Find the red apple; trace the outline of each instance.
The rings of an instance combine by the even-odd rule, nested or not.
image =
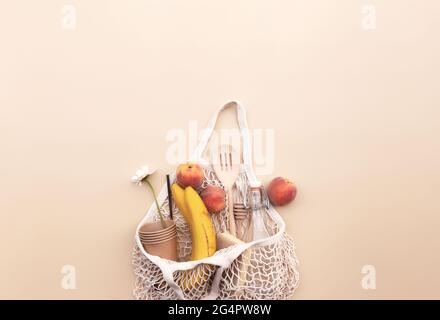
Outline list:
[[[225,198],[226,200],[225,191],[220,187],[212,185],[208,185],[201,193],[200,195],[206,207],[210,213],[217,213],[221,211],[225,208]]]
[[[204,174],[203,170],[199,164],[193,163],[186,163],[178,166],[176,173],[176,179],[179,185],[183,188],[190,186],[197,190],[203,182],[204,178]]]
[[[272,204],[276,206],[281,206],[285,205],[289,203],[295,199],[297,193],[297,189],[293,182],[287,179],[280,177],[276,177],[278,178],[273,179],[269,185],[267,189],[268,196]]]

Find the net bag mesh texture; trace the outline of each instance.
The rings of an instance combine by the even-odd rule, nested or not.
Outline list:
[[[258,299],[265,300],[290,298],[298,286],[299,276],[297,269],[298,262],[296,258],[294,240],[284,232],[277,241],[268,245],[255,245],[244,251],[223,271],[218,287],[218,294],[217,299]],[[133,251],[133,262],[135,277],[134,297],[139,300],[179,299],[179,297],[164,278],[161,269],[144,254],[136,242]],[[189,270],[178,270],[173,273],[174,281],[182,291],[184,299],[194,300],[203,298],[209,295],[218,266],[204,263],[200,264]],[[173,205],[173,214],[177,229],[178,261],[162,260],[167,264],[171,265],[190,260],[192,244],[189,228],[179,210]],[[211,215],[216,232],[220,233],[228,230],[228,215],[226,210],[219,213]],[[211,168],[205,168],[206,181],[200,188],[204,188],[209,184],[213,184],[224,188]],[[280,230],[267,211],[265,218],[266,227],[270,235],[276,234]],[[231,251],[235,246],[216,251],[215,256],[229,258]],[[161,208],[164,215],[169,218],[168,198],[162,204]],[[156,211],[151,221],[159,220],[159,216]],[[240,178],[246,179],[242,172]]]

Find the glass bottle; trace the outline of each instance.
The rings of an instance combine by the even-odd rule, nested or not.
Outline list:
[[[250,186],[250,202],[252,217],[251,215],[253,235],[252,240],[258,240],[269,237],[270,235],[267,229],[265,221],[265,215],[267,214],[265,210],[265,205],[263,187],[261,186]]]

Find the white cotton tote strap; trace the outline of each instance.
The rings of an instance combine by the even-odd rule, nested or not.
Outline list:
[[[252,152],[250,136],[246,115],[246,111],[243,105],[237,101],[232,101],[227,103],[213,114],[206,128],[203,132],[199,144],[193,153],[189,160],[195,162],[203,163],[202,155],[206,148],[215,128],[220,113],[224,110],[231,107],[235,107],[237,112],[237,119],[242,139],[242,143],[244,168],[249,181],[250,185],[254,187],[259,187],[262,183],[257,179],[253,169]]]

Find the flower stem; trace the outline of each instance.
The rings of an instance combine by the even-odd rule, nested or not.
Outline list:
[[[155,191],[152,185],[148,180],[148,179],[143,180],[146,182],[150,189],[153,195],[157,210],[158,210],[159,215],[162,226],[165,229],[167,227],[161,210],[158,202],[157,199]]]

